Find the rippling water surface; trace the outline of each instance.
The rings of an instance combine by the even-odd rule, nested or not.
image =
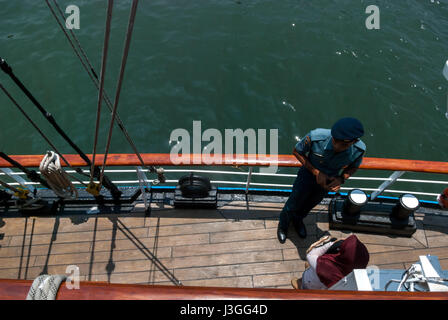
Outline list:
[[[358,0],[275,1],[223,0],[182,1],[178,0],[141,0],[119,108],[122,119],[141,152],[170,152],[170,132],[176,128],[184,128],[192,132],[192,120],[202,120],[202,129],[248,128],[279,129],[279,153],[289,153],[297,139],[316,127],[329,127],[341,116],[356,116],[365,124],[368,156],[446,161],[448,157],[446,106],[447,81],[442,77],[442,68],[448,57],[448,2],[431,0],[366,1]],[[26,0],[2,1],[0,15],[0,56],[6,59],[19,77],[87,154],[92,150],[97,94],[94,87],[50,13],[44,1]],[[1,149],[9,154],[42,154],[48,147],[4,95],[0,95]],[[61,7],[78,4],[81,14],[81,29],[75,31],[95,67],[99,71],[105,20],[106,0],[59,0]],[[131,1],[118,0],[115,7],[106,87],[112,97],[115,89]],[[36,111],[3,73],[0,80],[50,136],[64,153],[73,152]],[[381,30],[366,30],[366,7],[373,4],[380,8]],[[119,130],[115,130],[110,152],[132,152]],[[103,149],[110,116],[104,111],[99,151]]]

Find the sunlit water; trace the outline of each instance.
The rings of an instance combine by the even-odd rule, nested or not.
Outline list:
[[[141,0],[118,113],[141,153],[170,153],[170,133],[177,128],[184,128],[191,132],[194,119],[202,121],[202,129],[215,128],[224,133],[225,128],[279,129],[279,154],[289,154],[297,140],[315,127],[329,127],[341,116],[355,116],[363,122],[366,133],[363,139],[368,148],[367,156],[446,161],[448,157],[446,106],[447,81],[442,75],[442,69],[448,57],[448,2],[439,0],[361,1],[294,1],[290,0],[274,1],[217,0],[213,1]],[[26,0],[11,1],[1,0],[0,56],[6,59],[17,75],[85,153],[91,153],[96,116],[97,92],[50,13],[44,1]],[[43,154],[49,147],[5,96],[0,94],[1,149],[8,154]],[[81,27],[76,33],[95,67],[99,72],[105,23],[106,1],[92,0],[59,0],[64,9],[71,3],[80,7]],[[119,0],[115,5],[106,87],[110,97],[114,95],[131,1]],[[2,74],[0,80],[65,154],[74,152],[55,132],[6,75]],[[367,30],[365,9],[372,3],[380,8],[380,30]],[[121,133],[116,127],[110,152],[133,153]],[[98,152],[103,152],[110,118],[104,105]]]

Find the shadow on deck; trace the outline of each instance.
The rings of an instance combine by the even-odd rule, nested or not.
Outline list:
[[[291,225],[285,245],[279,243],[276,234],[279,213],[284,203],[250,202],[248,208],[245,201],[234,201],[221,206],[216,210],[176,209],[167,205],[153,204],[151,216],[145,216],[143,206],[138,206],[130,213],[115,215],[81,215],[50,217],[8,217],[0,220],[0,278],[11,279],[33,279],[42,273],[65,274],[69,265],[79,266],[81,281],[105,281],[115,283],[129,283],[175,285],[179,284],[197,286],[290,288],[291,277],[300,277],[304,269],[306,248],[325,234],[338,238],[346,238],[352,232],[328,230],[327,205],[318,205],[305,219],[308,235],[307,239],[299,239]],[[439,257],[442,268],[448,269],[448,217],[434,213],[416,214],[417,232],[410,238],[396,236],[355,233],[370,251],[370,265],[391,269],[403,269],[418,260],[419,255],[431,254]]]

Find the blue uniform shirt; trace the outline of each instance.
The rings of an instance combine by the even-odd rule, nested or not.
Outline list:
[[[347,150],[337,153],[336,154],[333,150],[332,138],[330,129],[320,129],[320,128],[311,131],[301,140],[296,144],[295,148],[298,153],[308,158],[312,165],[316,168],[329,176],[340,176],[346,167],[359,167],[362,161],[362,158],[366,150],[366,145],[361,140],[350,146]]]

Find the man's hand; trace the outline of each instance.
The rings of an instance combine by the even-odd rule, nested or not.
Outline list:
[[[314,173],[316,177],[316,182],[322,187],[327,190],[328,189],[327,180],[329,180],[329,177],[324,173],[316,169],[316,170]]]
[[[333,177],[332,179],[331,177],[331,182],[327,185],[328,189],[329,190],[333,192],[338,192],[343,182],[343,179],[340,177]]]

